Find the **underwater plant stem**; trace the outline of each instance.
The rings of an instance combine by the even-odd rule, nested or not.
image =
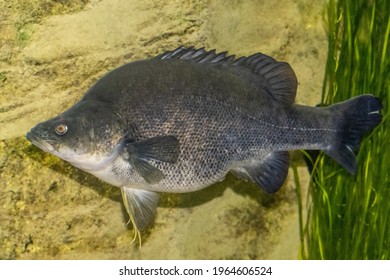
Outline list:
[[[303,217],[304,213],[303,212],[302,197],[302,193],[299,178],[298,170],[296,165],[293,161],[292,166],[293,171],[295,186],[296,186],[295,190],[296,192],[298,204],[298,214],[299,212],[298,218],[299,222],[300,242],[300,258],[305,259],[306,259],[305,244],[304,228]]]
[[[369,134],[364,137],[358,153],[358,168],[355,176],[349,175],[330,159],[321,153],[314,165],[310,186],[311,202],[308,215],[311,219],[306,223],[304,234],[305,255],[306,259],[390,259],[390,253],[390,151],[390,113],[389,109],[390,91],[390,67],[389,50],[390,18],[388,14],[390,7],[390,1],[382,0],[373,1],[357,0],[347,0],[341,1],[329,0],[327,8],[328,56],[323,86],[322,103],[328,105],[365,93],[372,93],[381,99],[383,105],[382,114],[382,123]],[[299,183],[295,182],[300,189]]]

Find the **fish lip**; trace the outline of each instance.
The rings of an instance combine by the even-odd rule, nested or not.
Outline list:
[[[31,130],[27,132],[26,137],[30,142],[34,144],[38,142],[36,137],[31,131]]]
[[[31,131],[28,131],[26,135],[26,138],[31,142],[33,142],[34,141],[34,137]]]
[[[52,152],[55,150],[51,144],[47,143],[47,142],[40,139],[30,130],[31,131],[27,132],[26,137],[32,144],[38,147],[43,150],[48,152]]]

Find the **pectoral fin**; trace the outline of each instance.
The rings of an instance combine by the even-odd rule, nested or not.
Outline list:
[[[128,159],[137,172],[144,178],[147,183],[153,184],[158,182],[165,178],[165,176],[163,172],[151,164],[150,161],[157,161],[171,163],[175,163],[179,157],[180,151],[180,144],[178,140],[175,136],[169,135],[171,136],[158,136],[148,139],[136,142],[127,141],[125,144],[126,150],[128,154]]]
[[[165,178],[165,176],[163,172],[146,161],[136,157],[134,157],[131,161],[132,166],[133,166],[138,173],[144,178],[147,183],[152,184],[158,183],[160,181]]]
[[[145,190],[122,187],[121,190],[123,200],[126,210],[129,215],[134,231],[134,237],[133,241],[138,238],[141,247],[141,238],[140,231],[144,230],[152,221],[158,204],[159,196],[157,193]]]
[[[289,153],[285,151],[277,151],[269,154],[264,158],[260,160],[256,160],[244,166],[233,169],[232,172],[238,177],[246,181],[251,181],[260,186],[268,193],[276,193],[283,184],[286,178],[288,173],[289,163]]]

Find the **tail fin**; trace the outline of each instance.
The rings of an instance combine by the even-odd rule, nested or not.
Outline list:
[[[328,107],[331,110],[335,112],[335,115],[341,116],[338,125],[338,131],[335,138],[336,141],[325,150],[325,153],[331,157],[342,166],[351,174],[355,174],[356,170],[356,157],[353,151],[358,150],[362,136],[366,133],[370,131],[380,123],[382,119],[380,112],[382,105],[379,99],[371,95],[362,95]]]

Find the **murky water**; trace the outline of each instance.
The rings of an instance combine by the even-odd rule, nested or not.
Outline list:
[[[247,55],[260,51],[290,63],[297,75],[299,82],[297,102],[312,105],[319,103],[327,46],[322,16],[323,2],[302,1],[150,1],[134,1],[106,0],[85,2],[74,0],[64,4],[60,1],[55,5],[43,0],[29,1],[16,0],[0,2],[0,203],[0,259],[228,259],[297,258],[299,243],[296,199],[293,182],[289,179],[280,192],[274,196],[266,195],[254,185],[245,183],[228,174],[226,180],[199,192],[184,194],[163,194],[159,205],[155,222],[143,235],[143,249],[131,244],[132,230],[126,227],[127,217],[121,202],[119,190],[110,186],[62,161],[35,148],[23,137],[30,127],[61,112],[72,104],[102,75],[109,70],[129,61],[149,57],[181,45],[211,48],[240,55]]]

